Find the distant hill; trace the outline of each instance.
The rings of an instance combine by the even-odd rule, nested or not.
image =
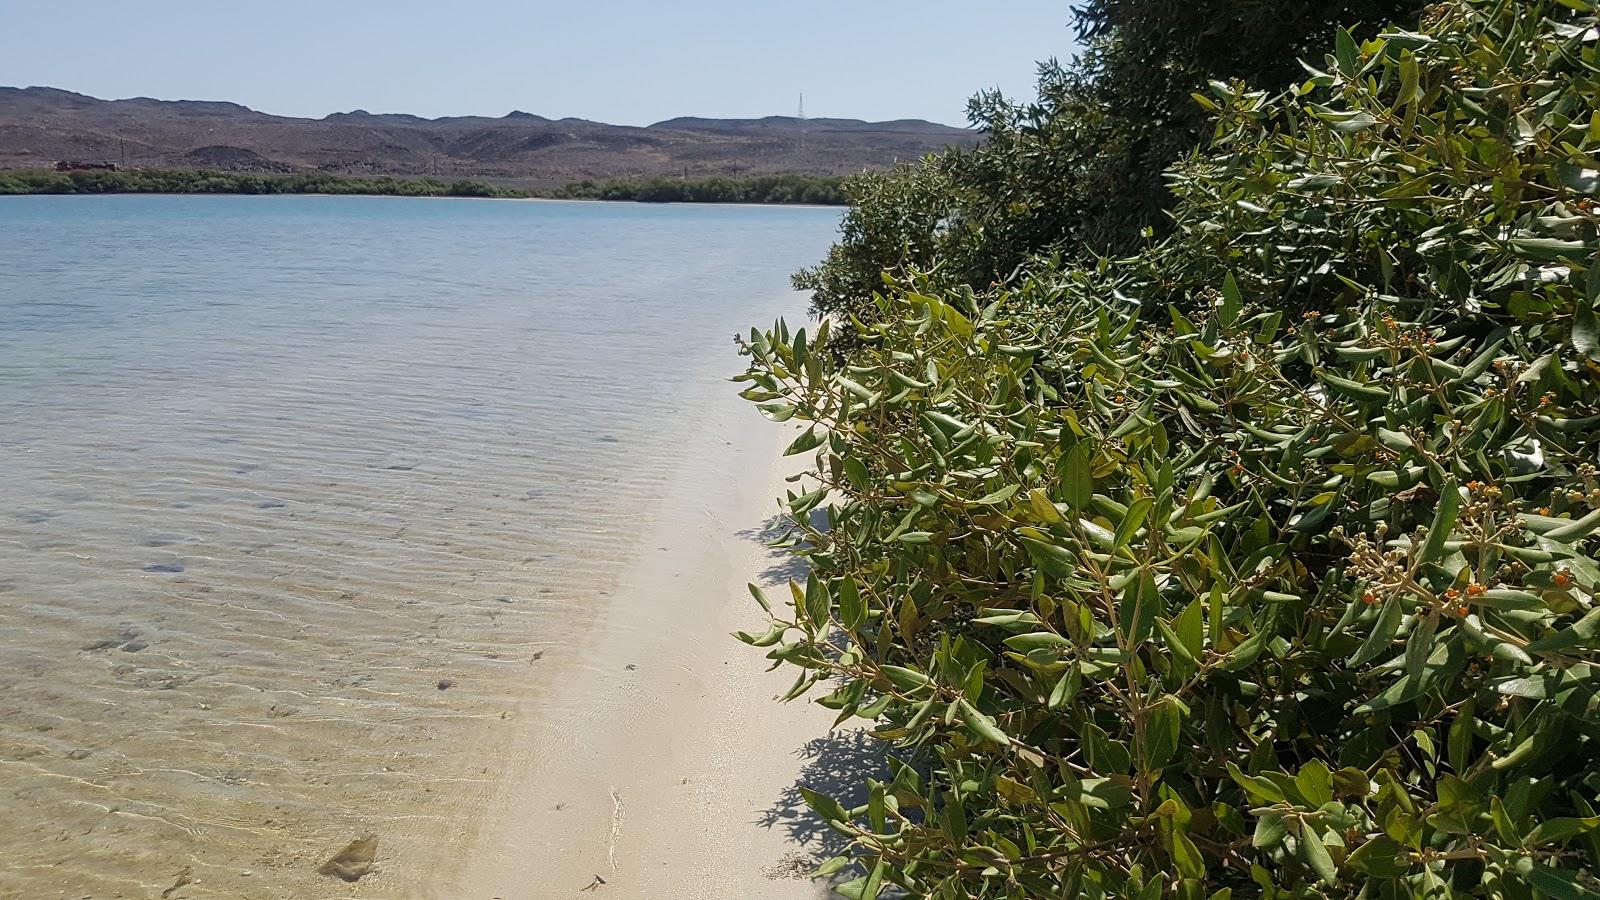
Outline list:
[[[898,120],[882,122],[867,122],[862,120],[826,118],[804,119],[786,116],[771,116],[759,119],[716,119],[692,117],[680,117],[649,125],[653,129],[721,133],[797,133],[803,131],[809,134],[890,134],[923,135],[938,139],[947,139],[954,135],[971,136],[972,132],[922,120]]]
[[[554,120],[518,110],[503,117],[448,117],[435,119],[357,110],[314,119],[275,116],[227,102],[139,98],[109,101],[49,87],[0,87],[0,168],[42,168],[63,160],[114,163],[135,167],[281,173],[313,170],[341,174],[479,178],[529,186],[552,186],[580,180],[660,175],[717,176],[798,172],[838,174],[883,167],[951,146],[972,146],[981,138],[972,131],[920,120],[880,122],[774,116],[760,119],[675,118],[644,127],[620,126],[572,118]]]

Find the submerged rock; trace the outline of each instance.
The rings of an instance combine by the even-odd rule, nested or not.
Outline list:
[[[109,649],[117,647],[125,647],[129,644],[135,642],[141,632],[137,629],[129,627],[124,629],[116,636],[104,638],[81,645],[80,650],[88,652]],[[143,649],[142,645],[139,649]]]
[[[171,898],[178,891],[182,888],[194,882],[192,875],[192,867],[185,866],[177,875],[174,883],[163,891],[160,896],[163,898]]]
[[[375,835],[366,835],[351,842],[331,858],[318,867],[317,872],[324,876],[335,877],[347,882],[355,882],[372,871],[376,853],[377,839]]]

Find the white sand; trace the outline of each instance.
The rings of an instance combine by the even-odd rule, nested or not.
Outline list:
[[[729,637],[733,629],[761,630],[765,620],[746,590],[746,582],[794,564],[765,547],[758,534],[775,513],[785,474],[798,466],[777,456],[791,431],[762,420],[750,405],[733,398],[708,418],[720,427],[696,437],[693,457],[660,509],[638,560],[582,647],[574,647],[549,693],[531,706],[514,773],[495,798],[446,898],[476,900],[563,897],[658,898],[823,898],[828,891],[804,877],[822,858],[823,829],[799,803],[794,787],[814,758],[834,714],[805,700],[779,706],[774,699],[793,681],[794,669],[766,672],[762,653]]]

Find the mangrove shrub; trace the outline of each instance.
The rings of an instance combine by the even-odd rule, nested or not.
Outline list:
[[[1600,591],[1600,273],[1594,201],[1600,190],[1600,23],[1593,0],[1454,0],[1431,7],[1418,29],[1336,37],[1333,52],[1281,95],[1219,80],[1195,99],[1214,117],[1212,148],[1175,168],[1172,233],[1126,259],[1036,260],[1014,284],[974,290],[908,275],[884,281],[870,321],[825,320],[811,333],[781,324],[749,335],[745,396],[771,419],[804,425],[787,451],[815,459],[787,500],[793,533],[784,543],[810,563],[810,577],[780,600],[756,594],[772,617],[769,630],[739,636],[798,673],[789,698],[809,694],[894,747],[884,772],[860,772],[861,806],[808,789],[809,805],[850,843],[823,871],[860,866],[841,893],[870,899],[893,886],[919,898],[1599,897]],[[852,339],[847,360],[829,351],[838,332]]]
[[[1336,25],[1350,25],[1358,35],[1374,35],[1385,22],[1414,19],[1422,4],[1415,0],[1098,0],[1075,5],[1074,19],[1085,50],[1069,64],[1041,63],[1036,98],[1016,103],[990,90],[969,103],[968,120],[985,134],[985,143],[857,177],[847,188],[853,204],[839,241],[822,264],[797,274],[796,285],[811,291],[818,314],[869,316],[880,271],[922,268],[940,284],[983,286],[1008,279],[1031,255],[1054,248],[1087,246],[1099,252],[1124,253],[1137,248],[1146,228],[1164,229],[1171,198],[1161,173],[1210,138],[1208,112],[1191,101],[1191,94],[1215,78],[1277,88],[1299,71],[1299,60],[1319,51]]]

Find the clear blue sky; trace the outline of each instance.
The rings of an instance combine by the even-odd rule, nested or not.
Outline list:
[[[676,3],[647,0],[445,0],[275,0],[266,3],[219,0],[18,0],[7,3],[0,35],[0,85],[50,85],[108,98],[219,99],[278,114],[314,117],[357,108],[424,115],[501,115],[515,108],[552,117],[575,116],[625,124],[643,124],[678,115],[742,117],[792,113],[803,90],[807,115],[876,119],[916,117],[962,125],[965,98],[978,88],[998,86],[1011,94],[1030,94],[1035,60],[1074,53],[1067,0],[686,0]]]

